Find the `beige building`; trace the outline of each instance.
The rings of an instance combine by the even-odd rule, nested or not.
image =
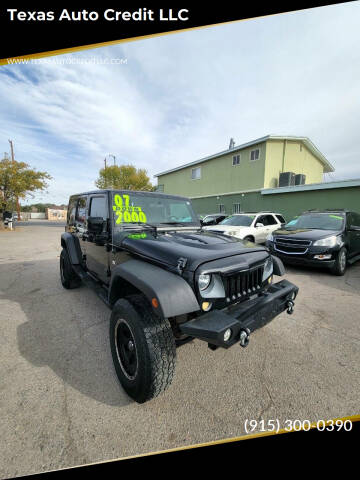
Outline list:
[[[48,220],[55,221],[66,221],[67,215],[67,210],[53,209],[47,208],[46,211],[46,217]]]

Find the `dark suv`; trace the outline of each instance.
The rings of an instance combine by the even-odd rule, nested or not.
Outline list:
[[[251,332],[265,325],[283,311],[292,313],[298,288],[286,280],[273,284],[273,275],[284,275],[282,261],[273,256],[263,247],[227,236],[203,231],[189,200],[183,197],[149,192],[106,190],[99,190],[70,196],[67,225],[61,237],[60,273],[62,285],[66,288],[78,287],[82,281],[93,288],[112,311],[110,319],[110,346],[117,376],[128,395],[141,404],[165,390],[171,382],[175,368],[176,347],[195,338],[205,341],[213,351],[219,347],[228,348],[237,343],[246,347]]]
[[[327,267],[336,275],[344,275],[348,263],[353,263],[360,258],[360,214],[346,210],[311,210],[305,212],[288,222],[283,229],[279,229],[267,237],[266,244],[272,253],[280,258],[286,263],[293,264]]]

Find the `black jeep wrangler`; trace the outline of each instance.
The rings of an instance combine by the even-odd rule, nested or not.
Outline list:
[[[61,237],[60,273],[62,285],[66,288],[75,288],[82,282],[92,287],[112,311],[110,319],[110,345],[116,372],[125,392],[138,402],[142,403],[158,395],[168,387],[174,375],[176,347],[195,338],[205,341],[212,350],[231,347],[237,343],[244,347],[248,344],[250,333],[266,324],[283,311],[292,313],[298,288],[286,280],[273,284],[273,275],[284,275],[284,267],[279,259],[270,255],[266,248],[228,236],[203,231],[188,198],[160,193],[110,190],[98,190],[71,196],[69,201],[67,225]]]

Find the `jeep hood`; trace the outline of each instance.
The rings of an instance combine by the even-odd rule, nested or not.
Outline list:
[[[264,247],[256,245],[254,243],[227,236],[206,231],[194,231],[158,233],[157,235],[148,232],[137,235],[130,234],[123,238],[120,246],[134,254],[144,257],[153,262],[170,265],[174,267],[178,265],[180,259],[186,259],[186,270],[194,271],[202,264],[206,262],[241,254],[258,251],[265,251]]]

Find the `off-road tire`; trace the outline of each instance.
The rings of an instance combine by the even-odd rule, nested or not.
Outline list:
[[[115,370],[119,380],[126,393],[138,403],[143,403],[159,395],[171,384],[175,371],[176,349],[173,333],[169,321],[159,317],[154,313],[150,304],[144,295],[140,294],[120,299],[115,303],[110,319],[110,344]],[[127,356],[131,350],[125,346],[126,342],[131,340],[132,356],[135,348],[136,362],[136,372],[130,372],[134,367],[134,361],[127,363]]]
[[[342,247],[337,254],[335,259],[335,263],[333,267],[331,268],[331,272],[335,275],[339,276],[343,276],[345,274],[347,262],[347,251],[345,247]]]
[[[63,248],[60,255],[60,276],[61,282],[64,288],[69,289],[77,288],[81,285],[81,281],[74,271],[71,264],[69,256],[67,250]]]

